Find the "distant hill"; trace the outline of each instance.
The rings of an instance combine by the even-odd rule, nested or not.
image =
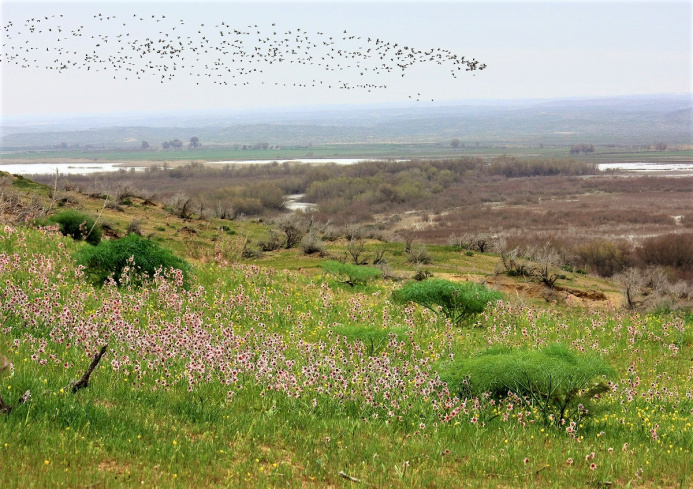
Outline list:
[[[196,136],[206,145],[252,144],[266,141],[272,145],[389,142],[437,142],[456,137],[462,140],[492,144],[562,145],[580,143],[605,144],[645,144],[662,141],[672,144],[692,142],[693,126],[693,105],[690,94],[670,95],[550,100],[463,101],[425,107],[420,105],[339,107],[288,108],[236,111],[211,110],[194,112],[114,114],[23,119],[7,118],[0,129],[0,147],[6,150],[47,148],[63,144],[115,148],[136,148],[145,140],[155,147],[165,141],[177,138],[187,143],[190,137]]]

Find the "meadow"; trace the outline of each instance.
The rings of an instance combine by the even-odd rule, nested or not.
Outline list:
[[[64,237],[54,229],[8,224],[0,232],[0,315],[2,322],[0,352],[10,363],[0,381],[0,396],[13,410],[0,416],[0,487],[379,487],[690,487],[693,467],[693,316],[684,311],[630,312],[614,306],[573,307],[539,301],[511,292],[459,325],[416,304],[400,305],[391,298],[402,282],[379,279],[353,287],[315,266],[286,270],[269,265],[302,259],[289,249],[260,265],[217,250],[194,262],[189,279],[174,270],[162,271],[139,287],[135,267],[121,284],[92,285],[74,259],[75,251],[90,245]],[[558,343],[581,355],[598,355],[615,369],[610,377],[595,379],[608,386],[588,412],[579,410],[563,422],[543,417],[540,406],[520,397],[465,396],[442,381],[440,373],[460,359],[472,358],[492,347],[539,349]],[[478,265],[479,280],[493,276],[490,255],[464,256],[467,271]],[[73,393],[71,387],[103,346],[106,351],[86,387]],[[441,247],[436,253],[438,262],[461,254]],[[27,389],[32,399],[17,404]]]
[[[20,148],[5,148],[1,160],[6,163],[59,162],[132,162],[147,166],[152,163],[169,163],[172,167],[182,163],[242,160],[279,160],[309,158],[371,158],[375,159],[484,157],[513,156],[523,158],[565,158],[570,156],[580,161],[611,163],[636,161],[651,162],[689,162],[693,156],[693,151],[688,144],[671,145],[666,151],[657,151],[650,145],[639,145],[633,144],[596,146],[592,152],[575,154],[570,153],[570,144],[541,145],[523,144],[513,140],[505,142],[483,142],[467,141],[456,147],[452,147],[449,140],[424,140],[417,142],[385,141],[375,142],[358,142],[307,144],[287,144],[264,148],[254,148],[250,144],[246,150],[240,144],[209,144],[202,147],[168,151],[157,148],[142,150],[136,147],[74,148],[59,149],[42,147],[34,149]]]

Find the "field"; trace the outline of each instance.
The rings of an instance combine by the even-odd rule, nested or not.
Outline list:
[[[256,258],[243,258],[244,243],[264,238],[268,224],[262,220],[182,219],[159,204],[151,206],[134,197],[120,209],[103,208],[103,221],[121,236],[130,221],[140,220],[145,233],[193,263],[192,274],[186,284],[177,273],[164,273],[140,287],[134,280],[121,286],[92,284],[75,262],[75,252],[89,246],[49,229],[8,223],[0,232],[0,315],[3,331],[0,353],[11,363],[0,380],[0,396],[13,410],[0,416],[0,487],[349,487],[560,487],[571,486],[690,487],[693,444],[693,316],[683,308],[629,311],[621,307],[621,286],[609,279],[565,271],[555,284],[565,299],[542,296],[541,286],[529,278],[498,275],[498,254],[466,252],[444,244],[428,246],[433,262],[425,267],[436,277],[484,283],[503,292],[503,299],[458,325],[417,304],[398,305],[391,297],[420,266],[408,262],[404,242],[364,239],[366,254],[385,249],[391,277],[353,286],[320,268],[326,256],[346,255],[349,243],[342,238],[326,242],[323,256],[305,254],[298,248],[277,250]],[[537,351],[559,342],[577,355],[597,355],[614,368],[613,374],[591,379],[608,387],[588,409],[565,413],[565,421],[547,418],[541,404],[526,398],[465,395],[440,379],[453,360],[474,358],[493,346]],[[102,199],[64,190],[60,205],[98,214]],[[51,189],[17,178],[9,187],[48,204]],[[72,393],[71,384],[83,374],[102,345],[107,347],[86,388]],[[18,403],[26,390],[32,392],[29,402]]]
[[[506,155],[529,158],[560,158],[570,156],[570,145],[552,146],[538,146],[515,144],[472,144],[468,146],[453,148],[447,142],[396,143],[355,143],[308,145],[288,145],[273,149],[252,149],[244,150],[222,145],[199,149],[187,149],[182,151],[97,149],[32,150],[6,151],[2,156],[3,163],[61,162],[136,162],[146,166],[151,162],[176,164],[182,162],[206,162],[240,160],[278,160],[308,158],[373,158],[377,159],[426,158],[454,158],[468,156],[478,156],[488,158]],[[693,160],[693,151],[684,144],[663,152],[632,145],[616,147],[611,146],[596,147],[594,152],[577,155],[577,159],[586,161],[611,162],[637,161],[652,162],[687,162]]]

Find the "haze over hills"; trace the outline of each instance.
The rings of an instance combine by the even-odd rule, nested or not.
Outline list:
[[[215,109],[156,113],[144,112],[109,114],[79,114],[25,118],[3,117],[0,144],[3,150],[51,148],[61,144],[110,148],[137,149],[144,140],[156,147],[163,141],[178,138],[185,141],[196,135],[204,145],[252,144],[263,141],[272,145],[389,142],[397,143],[444,142],[456,137],[463,142],[482,142],[486,144],[560,145],[580,143],[636,145],[663,141],[669,144],[693,144],[693,100],[690,94],[673,94],[594,98],[471,101],[446,102],[424,107],[419,104],[387,104],[356,106],[328,106],[233,110]]]

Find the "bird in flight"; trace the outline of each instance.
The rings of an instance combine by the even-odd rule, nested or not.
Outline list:
[[[206,28],[204,23],[186,29],[184,19],[173,20],[165,15],[142,16],[135,13],[125,22],[101,11],[92,16],[98,23],[82,22],[79,17],[47,16],[6,22],[1,28],[2,44],[0,63],[13,64],[23,69],[46,70],[62,73],[73,70],[95,73],[107,71],[114,78],[134,82],[146,76],[154,76],[162,83],[170,83],[181,77],[190,77],[198,86],[207,82],[228,87],[266,83],[300,89],[317,87],[330,90],[385,90],[393,86],[389,74],[398,73],[400,80],[413,69],[425,65],[446,68],[450,76],[457,79],[459,71],[483,71],[487,66],[475,59],[470,60],[441,47],[419,49],[371,36],[347,35],[347,29],[342,30],[342,37],[319,31],[311,33],[303,27],[277,28],[277,22],[272,22],[268,29],[256,24],[235,28],[227,20]],[[276,67],[292,65],[306,70],[306,80],[288,80]],[[335,83],[329,74],[340,70],[343,80]],[[423,100],[422,93],[418,92],[410,99]],[[324,80],[316,74],[325,73]]]

